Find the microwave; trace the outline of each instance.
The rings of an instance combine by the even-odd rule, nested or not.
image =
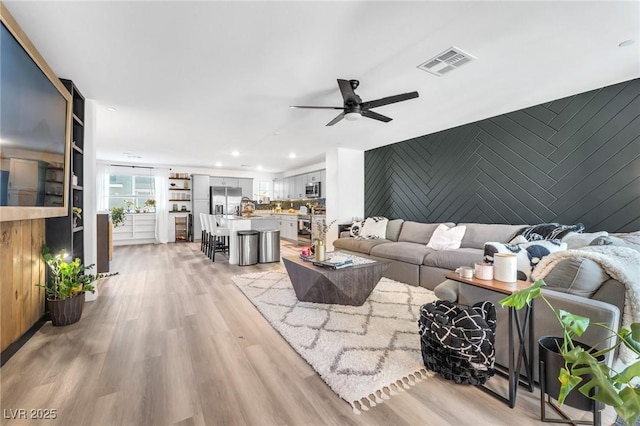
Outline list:
[[[305,186],[305,194],[306,198],[319,198],[320,196],[320,182],[316,182],[312,183],[307,183]]]

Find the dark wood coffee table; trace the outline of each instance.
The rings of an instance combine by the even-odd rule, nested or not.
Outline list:
[[[298,300],[308,302],[359,306],[363,304],[382,277],[383,273],[387,270],[391,262],[381,262],[377,261],[360,265],[355,265],[340,269],[333,269],[314,266],[312,262],[305,261],[296,256],[282,257],[282,259],[290,278]]]

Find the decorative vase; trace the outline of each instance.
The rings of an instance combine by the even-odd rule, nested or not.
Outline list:
[[[506,282],[517,282],[517,257],[515,254],[501,253],[496,253],[494,256],[494,271],[493,275],[495,280]]]
[[[315,246],[315,258],[317,262],[321,262],[325,260],[326,260],[326,252],[324,242],[320,241],[318,241]]]
[[[85,300],[85,294],[83,292],[77,296],[67,299],[60,300],[54,299],[47,299],[51,320],[53,326],[64,326],[72,324],[79,321],[81,317]]]

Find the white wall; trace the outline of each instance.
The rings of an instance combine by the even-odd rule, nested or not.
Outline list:
[[[84,133],[84,140],[83,159],[84,163],[83,190],[83,213],[85,265],[97,264],[97,225],[96,208],[97,204],[96,195],[96,157],[95,138],[97,125],[96,120],[97,116],[96,111],[96,101],[85,99],[85,106]],[[95,293],[87,293],[85,297],[87,301],[94,300],[98,297],[98,287]],[[91,273],[97,273],[93,269]]]
[[[363,217],[364,213],[364,151],[344,148],[337,148],[326,153],[326,186],[327,190],[326,205],[326,211],[327,223],[331,223],[335,218],[336,222],[331,227],[327,235],[327,250],[333,250],[332,242],[338,237],[338,224],[345,223],[351,223],[353,217]]]

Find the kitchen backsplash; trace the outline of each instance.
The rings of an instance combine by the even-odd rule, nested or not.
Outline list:
[[[295,210],[299,210],[301,206],[314,206],[325,207],[325,199],[318,198],[320,199],[307,200],[285,201],[271,202],[267,204],[256,204],[256,210],[269,211],[276,208],[279,203],[283,211],[285,211],[291,208]]]

